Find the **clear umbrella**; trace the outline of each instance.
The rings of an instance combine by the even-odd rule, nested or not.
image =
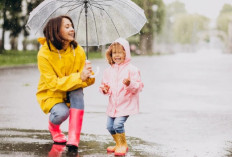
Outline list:
[[[43,29],[48,20],[54,17],[61,15],[67,15],[71,17],[73,21],[76,32],[76,39],[79,44],[87,47],[87,58],[88,56],[88,46],[94,46],[105,45],[111,43],[115,40],[120,37],[126,38],[138,33],[147,21],[143,10],[133,2],[130,0],[45,0],[33,10],[30,14],[29,19],[26,26],[29,31],[33,34],[37,36],[43,36]]]

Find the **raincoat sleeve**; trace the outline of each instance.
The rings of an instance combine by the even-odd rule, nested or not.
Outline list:
[[[43,79],[47,87],[52,91],[70,91],[79,88],[83,88],[89,85],[87,83],[82,81],[80,76],[80,72],[76,73],[72,73],[68,76],[65,76],[61,78],[57,77],[57,76],[52,67],[46,58],[42,57],[43,56],[38,56],[38,67],[41,74],[41,79]]]
[[[82,82],[82,88],[89,86],[95,83],[95,78],[88,78],[87,80]],[[82,56],[83,58],[81,64],[80,73],[81,73],[85,65],[85,63],[86,57],[84,53]],[[75,89],[70,89],[72,90],[74,90],[81,87],[77,84],[74,88]],[[94,72],[92,72],[92,75],[94,75]]]
[[[141,92],[143,87],[144,87],[144,85],[141,80],[140,70],[139,72],[138,68],[136,71],[130,71],[129,78],[130,76],[130,85],[128,86],[124,85],[124,89],[128,91],[129,92],[133,93],[134,94],[138,92]]]

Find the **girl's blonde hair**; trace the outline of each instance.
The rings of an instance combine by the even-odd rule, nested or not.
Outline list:
[[[121,44],[117,43],[112,43],[114,44],[111,44],[106,52],[106,58],[108,62],[110,65],[115,64],[115,63],[112,58],[112,52],[119,52],[123,51],[125,56],[126,56],[125,50],[123,46]]]

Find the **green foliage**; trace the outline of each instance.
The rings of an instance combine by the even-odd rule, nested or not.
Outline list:
[[[141,34],[146,34],[148,33],[153,34],[153,32],[159,33],[161,32],[164,20],[165,12],[165,6],[162,0],[132,0],[141,7],[144,11],[148,21],[147,25],[146,23],[145,25],[141,31]],[[155,5],[158,7],[157,10],[158,11],[153,11],[151,7]]]
[[[21,51],[11,50],[9,51],[4,51],[4,53],[0,54],[0,66],[8,66],[17,65],[32,64],[36,64],[37,62],[37,52],[39,51]],[[89,59],[103,58],[102,57],[101,52],[89,52]]]
[[[9,51],[4,51],[4,53],[0,54],[0,66],[4,66],[15,65],[27,64],[36,63],[37,61],[37,51],[18,51],[13,50]]]
[[[220,10],[220,14],[229,13],[231,13],[232,11],[232,5],[228,4],[224,4],[224,5],[221,11]]]
[[[168,17],[175,16],[179,14],[183,14],[187,13],[185,6],[185,4],[181,2],[177,1],[170,3],[167,7],[167,15]]]
[[[203,16],[195,14],[196,15],[186,14],[181,14],[177,16],[173,27],[174,34],[174,38],[176,42],[184,44],[191,43],[196,43],[198,39],[197,38],[197,34],[202,31],[207,30],[209,26],[209,19]]]
[[[232,21],[232,12],[230,12],[221,14],[220,15],[217,19],[217,28],[222,31],[226,33],[228,33],[228,26],[230,21]]]
[[[166,13],[164,19],[164,25],[161,34],[159,35],[158,42],[172,43],[173,41],[173,34],[172,29],[174,21],[179,14],[187,14],[187,12],[185,8],[185,4],[181,2],[177,1],[174,1],[166,6]]]
[[[232,5],[226,4],[225,4],[220,12],[220,13],[217,19],[217,28],[222,31],[228,34],[228,26],[230,21],[231,23],[232,19]]]
[[[25,26],[27,22],[31,11],[39,5],[43,0],[29,0],[31,1],[27,1],[27,5],[26,16],[24,18],[23,29],[24,35],[25,37],[29,35],[28,31],[27,31]]]
[[[22,8],[21,6],[22,0],[12,1],[14,0],[6,0],[4,4],[3,4],[7,15],[5,20],[3,26],[5,30],[9,30],[11,32],[10,35],[12,37],[17,37],[21,31],[22,29],[22,27],[20,21],[22,17],[21,12],[22,12]]]

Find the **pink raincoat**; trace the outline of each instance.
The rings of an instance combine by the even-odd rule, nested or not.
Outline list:
[[[139,112],[139,93],[142,89],[144,85],[141,81],[140,73],[139,69],[134,66],[130,63],[131,57],[129,45],[128,41],[122,38],[118,38],[114,43],[118,43],[122,45],[124,48],[126,52],[126,57],[124,62],[118,65],[119,64],[113,64],[105,70],[103,76],[102,82],[102,87],[104,83],[110,86],[109,92],[105,95],[109,95],[109,101],[106,114],[111,117],[117,117],[130,115],[135,114]],[[126,78],[130,78],[131,81],[129,86],[124,85],[122,81]],[[101,89],[100,87],[100,91],[103,95],[104,94]]]

